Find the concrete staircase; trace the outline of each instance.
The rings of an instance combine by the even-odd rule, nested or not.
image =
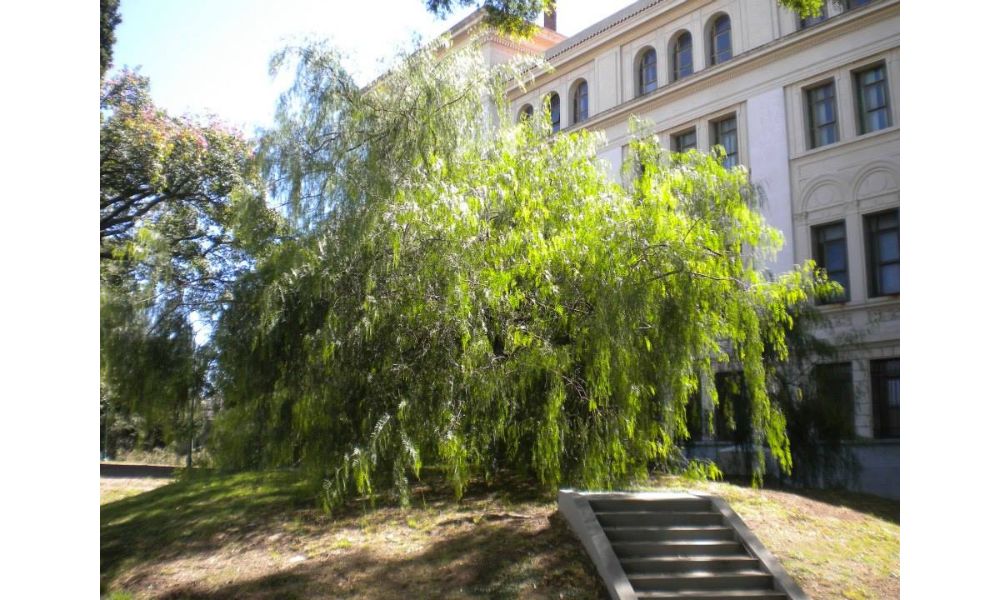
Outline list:
[[[715,600],[802,600],[808,598],[721,498],[688,494],[582,494],[574,492],[560,492],[560,509],[584,544],[598,568],[613,598]]]

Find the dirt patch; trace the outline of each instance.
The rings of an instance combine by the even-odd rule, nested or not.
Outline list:
[[[312,507],[312,498],[303,490],[295,490],[283,475],[217,479],[215,487],[193,481],[180,483],[105,506],[102,515],[102,582],[104,591],[123,590],[138,598],[570,598],[606,598],[603,587],[587,556],[549,500],[516,500],[515,490],[472,490],[468,498],[456,503],[445,494],[415,494],[412,507],[353,505],[329,517]]]

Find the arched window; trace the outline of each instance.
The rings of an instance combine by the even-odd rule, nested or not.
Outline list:
[[[554,133],[560,130],[561,115],[560,112],[560,96],[556,93],[551,93],[548,98],[551,120],[552,132]]]
[[[692,37],[689,32],[685,31],[676,36],[672,46],[672,80],[676,81],[693,73],[693,60]]]
[[[657,86],[656,61],[656,54],[654,49],[650,48],[642,53],[638,62],[637,85],[637,96],[646,94],[655,90]]]
[[[525,104],[519,112],[519,120],[525,120],[531,118],[533,115],[533,106],[530,104]]]
[[[710,31],[711,44],[710,45],[710,64],[713,65],[719,64],[732,58],[732,43],[731,26],[729,17],[723,14],[716,18],[712,24]]]
[[[587,119],[589,115],[588,86],[587,81],[583,80],[576,85],[573,95],[573,123],[578,123]]]

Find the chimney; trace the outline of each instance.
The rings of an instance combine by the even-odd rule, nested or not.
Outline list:
[[[556,31],[556,7],[553,5],[551,12],[544,12],[544,28],[552,31]]]

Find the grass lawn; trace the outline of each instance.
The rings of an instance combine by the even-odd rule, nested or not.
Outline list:
[[[462,502],[453,503],[445,486],[417,488],[409,510],[384,503],[373,509],[357,503],[328,518],[316,508],[311,490],[288,473],[204,475],[145,491],[122,481],[102,487],[101,526],[101,590],[115,598],[602,598],[607,596],[586,554],[557,513],[553,498],[542,498],[512,483],[473,487]],[[663,478],[649,482],[653,488],[683,488],[707,491],[724,496],[814,599],[899,597],[899,545],[898,503],[854,494],[818,493],[800,494]]]
[[[724,498],[809,596],[816,600],[848,599],[853,600],[898,598],[900,593],[899,503],[868,495],[829,490],[782,491],[711,482],[696,483],[673,477],[659,477],[646,489],[679,488],[710,493]]]

